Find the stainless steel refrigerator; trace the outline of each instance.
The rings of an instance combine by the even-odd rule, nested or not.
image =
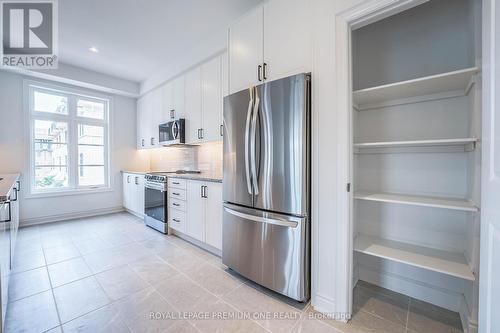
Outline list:
[[[223,233],[222,262],[230,268],[244,276],[268,288],[299,301],[308,301],[310,293],[310,115],[311,78],[309,74],[301,74],[269,82],[233,94],[224,98],[223,215]]]

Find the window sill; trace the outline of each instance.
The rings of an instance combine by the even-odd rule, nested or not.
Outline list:
[[[99,188],[77,189],[72,189],[50,192],[52,191],[44,192],[38,192],[26,194],[24,197],[26,199],[31,199],[51,197],[69,196],[78,195],[94,194],[101,193],[112,192],[115,190],[110,187],[101,187]]]

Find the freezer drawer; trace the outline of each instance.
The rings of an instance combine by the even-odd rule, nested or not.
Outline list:
[[[309,221],[304,218],[265,212],[258,210],[225,203],[223,214],[223,239],[222,262],[230,268],[242,275],[270,289],[299,301],[307,301],[309,297],[310,268],[309,263]]]

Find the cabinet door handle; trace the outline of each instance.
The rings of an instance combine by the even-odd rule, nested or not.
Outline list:
[[[11,202],[9,201],[4,202],[5,205],[8,205],[8,218],[5,220],[0,221],[0,222],[4,223],[5,222],[11,222]]]
[[[130,175],[128,175],[127,178],[127,183],[130,183]]]
[[[208,198],[207,191],[207,186],[203,186],[204,188],[204,198]]]
[[[262,74],[261,76],[262,70],[262,65],[258,65],[258,81],[261,82],[262,80],[262,76],[261,78]]]
[[[201,128],[200,131],[200,139],[203,139],[203,128]]]
[[[173,110],[170,110],[170,118],[173,119],[175,118],[175,109],[171,109]]]
[[[145,140],[143,139],[141,139],[141,146],[144,147],[145,145]]]
[[[135,181],[134,181],[136,185],[139,185],[138,180],[139,177],[136,176],[135,179]]]
[[[200,186],[200,195],[203,199],[204,197],[204,186]]]
[[[264,63],[263,66],[263,79],[266,80],[267,80],[267,63]]]
[[[200,138],[200,129],[197,130],[197,136],[199,140]]]
[[[223,136],[223,124],[221,124],[220,127],[220,136]]]
[[[13,190],[15,194],[15,198],[14,199],[10,198],[11,199],[9,200],[14,202],[18,200],[18,190],[15,186],[13,189]]]
[[[175,219],[174,217],[173,221],[178,223],[182,222],[178,219]]]
[[[155,138],[152,137],[151,140],[151,145],[152,145],[156,144],[154,142]]]

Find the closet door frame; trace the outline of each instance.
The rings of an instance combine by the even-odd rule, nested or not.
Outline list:
[[[351,31],[357,29],[427,2],[427,0],[373,0],[342,12],[335,15],[335,63],[336,99],[335,104],[337,124],[336,130],[337,140],[337,166],[338,170],[336,182],[339,186],[337,199],[338,207],[336,214],[337,225],[335,238],[336,250],[336,281],[335,285],[336,303],[336,312],[352,315],[352,291],[354,286],[353,275],[353,238],[354,234],[352,181],[353,171],[353,122],[352,117],[353,103],[352,96],[353,90],[351,66]]]

